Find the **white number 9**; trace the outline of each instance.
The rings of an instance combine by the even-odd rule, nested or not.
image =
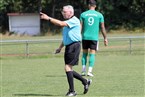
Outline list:
[[[89,17],[88,20],[88,25],[93,25],[94,23],[94,18],[93,17]]]

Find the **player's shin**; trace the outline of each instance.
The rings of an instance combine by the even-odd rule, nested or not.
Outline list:
[[[87,53],[83,53],[82,58],[82,72],[85,72],[86,70],[87,57],[88,54]]]
[[[89,54],[89,67],[88,72],[92,72],[93,66],[94,68],[95,60],[95,54]]]

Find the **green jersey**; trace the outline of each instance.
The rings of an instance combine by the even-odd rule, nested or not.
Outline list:
[[[80,21],[81,21],[83,25],[82,30],[82,39],[85,40],[98,40],[99,38],[99,27],[100,23],[104,22],[104,18],[102,14],[101,13],[94,10],[90,10],[83,12],[80,17]]]

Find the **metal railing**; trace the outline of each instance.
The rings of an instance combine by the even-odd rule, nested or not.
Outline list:
[[[10,55],[23,55],[28,56],[32,54],[44,54],[53,53],[53,52],[59,45],[62,40],[60,39],[40,39],[38,40],[2,40],[0,41],[1,51],[1,56]],[[109,44],[112,43],[110,47],[111,48],[110,50],[108,46],[108,49],[102,49],[103,47],[104,46],[100,45],[100,51],[119,51],[117,52],[121,51],[121,47],[123,47],[124,45],[124,48],[122,50],[124,49],[125,50],[131,54],[134,48],[135,48],[134,43],[136,41],[140,41],[137,43],[135,43],[135,45],[139,45],[138,47],[140,46],[139,50],[143,50],[144,52],[145,48],[144,49],[145,44],[144,42],[145,36],[131,36],[129,37],[108,37],[109,43]],[[103,38],[100,38],[100,42],[104,42],[103,41]],[[117,47],[119,48],[114,48]],[[54,44],[55,42],[55,46]],[[102,44],[104,43],[100,43]],[[121,44],[118,44],[119,43]],[[125,46],[126,45],[126,48]],[[37,49],[38,48],[40,49]]]

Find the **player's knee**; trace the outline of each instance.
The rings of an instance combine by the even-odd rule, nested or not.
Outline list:
[[[67,72],[72,71],[72,66],[70,65],[65,65],[65,71]]]

